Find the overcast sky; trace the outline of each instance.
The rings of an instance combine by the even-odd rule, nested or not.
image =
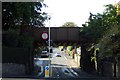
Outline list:
[[[48,8],[46,9],[42,9],[47,12],[51,15],[50,26],[53,27],[58,27],[65,23],[66,22],[71,21],[75,23],[76,24],[81,27],[81,25],[85,23],[88,19],[89,15],[90,12],[94,14],[98,13],[102,13],[103,12],[105,8],[104,5],[109,4],[116,4],[114,3],[119,2],[119,0],[44,0],[44,3],[48,5]],[[48,27],[49,26],[47,21],[46,23],[46,27]]]

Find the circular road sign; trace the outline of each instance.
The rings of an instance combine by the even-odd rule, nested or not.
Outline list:
[[[48,33],[47,32],[43,32],[42,35],[42,39],[46,40],[48,37]]]

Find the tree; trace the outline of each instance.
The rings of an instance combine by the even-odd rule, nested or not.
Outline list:
[[[91,51],[91,48],[100,42],[101,42],[101,38],[107,33],[105,32],[114,28],[114,25],[119,24],[120,17],[117,15],[117,9],[114,5],[110,4],[108,5],[105,6],[106,8],[104,12],[102,13],[104,14],[99,14],[99,13],[95,15],[95,14],[90,13],[89,20],[84,24],[83,25],[83,26],[80,32],[81,32],[80,35],[80,36],[83,40],[83,42],[81,46],[81,66],[84,67],[82,68],[86,70],[86,69],[88,65],[88,64],[85,63],[87,62],[91,59],[88,59],[92,56],[87,57],[87,58],[83,56],[87,56],[89,55],[89,51]],[[107,45],[105,46],[104,44],[104,48],[108,46]],[[94,54],[94,53],[95,52],[91,53]],[[106,41],[105,39],[104,41]]]
[[[31,44],[32,46],[32,41],[34,41],[34,39],[32,37],[24,35],[23,31],[24,27],[32,26],[33,27],[38,26],[36,27],[44,26],[44,22],[47,18],[47,13],[43,12],[42,12],[41,8],[43,7],[47,7],[47,5],[41,2],[3,2],[2,5],[2,30],[6,32],[4,34],[3,32],[2,40],[3,38],[2,42],[3,40],[3,45],[8,46],[26,47],[30,46]]]
[[[120,58],[120,53],[119,55],[120,49],[119,51],[120,47],[120,37],[119,39],[120,33],[120,25],[115,25],[113,26],[109,29],[106,31],[105,30],[105,35],[102,37],[97,45],[98,48],[100,48],[100,51],[99,51],[101,55],[101,59],[102,58],[109,56],[114,56],[112,55],[116,54],[116,56]],[[116,53],[113,53],[113,49],[115,52]]]
[[[103,57],[109,56],[113,56],[116,52],[116,57],[119,57],[120,59],[120,54],[117,54],[120,52],[119,48],[120,50],[120,37],[119,39],[120,33],[120,13],[119,15],[120,9],[120,3],[118,3],[114,5],[110,5],[115,8],[113,9],[115,10],[112,9],[110,13],[108,14],[111,14],[111,17],[114,16],[112,20],[114,21],[111,21],[115,23],[111,23],[114,25],[110,26],[109,24],[110,27],[107,31],[106,29],[104,36],[103,34],[103,38],[102,36],[98,44],[97,43],[97,47],[101,48],[100,49],[100,52]],[[113,11],[114,11],[114,13],[116,14],[112,14]],[[113,49],[115,51],[113,54]],[[108,11],[109,9],[110,11],[110,6],[109,7]]]
[[[10,28],[16,28],[16,26],[21,25],[31,25],[44,26],[43,22],[45,21],[47,17],[47,13],[41,11],[41,9],[44,5],[45,7],[47,6],[43,3],[33,2],[3,2],[2,5],[2,22],[3,20],[2,24],[3,26],[2,25],[3,30],[8,30]]]
[[[95,14],[90,13],[89,20],[84,24],[83,25],[83,29],[82,27],[81,33],[85,35],[81,37],[85,38],[85,40],[90,40],[86,42],[89,42],[90,46],[91,44],[95,44],[98,43],[100,38],[104,35],[105,31],[111,28],[111,26],[118,24],[119,24],[118,16],[117,15],[117,10],[116,12],[117,9],[114,5],[110,4],[105,6],[106,8],[104,12],[102,13],[104,14],[99,14],[99,13],[95,15]]]
[[[117,9],[116,13],[117,11],[117,17],[119,24],[120,22],[120,2],[118,2],[115,6]]]
[[[73,22],[68,22],[64,23],[61,27],[77,27],[77,25]]]

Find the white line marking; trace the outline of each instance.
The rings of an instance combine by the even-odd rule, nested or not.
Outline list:
[[[70,69],[71,72],[77,76],[80,76],[72,69]]]
[[[67,60],[66,56],[65,59]]]

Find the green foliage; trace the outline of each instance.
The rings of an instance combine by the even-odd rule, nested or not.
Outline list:
[[[117,9],[117,15],[120,15],[120,3],[118,3],[115,5]]]
[[[64,23],[61,27],[77,27],[77,25],[73,22],[68,22]]]
[[[69,51],[69,54],[72,59],[73,53],[73,51]]]
[[[89,45],[93,44],[97,44],[103,36],[107,30],[111,28],[111,26],[113,26],[119,23],[120,16],[119,18],[117,15],[117,11],[116,13],[117,8],[113,5],[110,4],[105,6],[106,8],[104,12],[102,13],[104,14],[99,14],[99,13],[95,15],[95,14],[90,13],[89,19],[88,22],[87,21],[84,25],[83,23],[83,27],[81,31],[80,30],[81,34],[85,34],[84,35],[80,37],[82,38],[87,41],[84,41]]]
[[[73,47],[74,46],[68,46],[67,49],[68,51],[72,51]]]
[[[43,26],[44,24],[43,22],[47,19],[46,16],[47,18],[47,13],[41,11],[41,8],[45,5],[44,3],[36,2],[3,2],[2,5],[2,20],[3,28],[4,30],[8,30],[11,26],[11,28],[16,28],[16,25],[20,25],[24,24],[38,26]]]
[[[7,31],[7,34],[3,34],[3,45],[8,46],[14,46],[18,47],[16,46],[23,47],[30,47],[32,46],[33,38],[29,37],[30,36],[25,36],[22,32],[23,29],[21,28],[24,28],[24,24],[26,27],[26,25],[43,26],[44,24],[44,22],[47,18],[47,13],[41,11],[41,8],[45,6],[46,7],[47,7],[44,3],[36,2],[3,2],[2,5],[2,25],[3,25],[2,27],[3,31]]]
[[[120,25],[114,25],[116,26],[112,26],[108,31],[107,30],[104,36],[102,37],[100,41],[97,45],[97,46],[100,50],[101,55],[106,56],[108,56],[112,55],[116,53],[116,54],[120,55],[120,49],[119,51],[120,47],[120,37],[119,39],[120,33]],[[112,40],[113,34],[115,39],[115,41],[113,38]],[[113,50],[115,50],[115,53],[113,53]]]
[[[83,25],[82,29],[80,31],[80,36],[83,40],[82,47],[81,62],[81,66],[83,69],[83,70],[87,69],[88,64],[85,62],[90,62],[91,64],[90,59],[88,59],[91,58],[91,61],[95,61],[95,64],[97,59],[97,58],[101,59],[105,57],[112,57],[110,56],[117,58],[119,56],[119,60],[120,58],[120,37],[119,39],[120,33],[120,25],[118,25],[120,22],[120,17],[117,13],[117,8],[113,5],[110,4],[105,6],[106,7],[105,11],[101,14],[94,14],[90,13],[89,20],[84,24]],[[95,48],[94,52],[90,50],[91,56],[89,54],[85,54],[87,53],[87,51],[93,46],[98,49],[99,47],[99,51],[95,52],[96,50]],[[90,57],[88,58],[85,58],[87,55],[88,56]],[[96,65],[94,64],[92,63],[92,65]],[[84,58],[86,59],[84,61]],[[117,57],[115,57],[116,55]]]
[[[84,45],[87,45],[86,49],[90,49],[92,47],[90,46],[95,46],[95,48],[99,48],[99,53],[100,51],[99,57],[103,58],[104,57],[108,56],[112,56],[116,54],[117,57],[120,57],[120,37],[119,39],[120,33],[120,15],[118,15],[118,11],[119,13],[118,8],[120,7],[117,7],[111,4],[104,6],[106,7],[105,11],[101,14],[99,14],[99,13],[95,15],[95,14],[90,13],[89,20],[84,24],[83,25],[82,29],[80,31],[82,35],[79,36],[84,40]],[[95,60],[96,58],[95,54],[94,57],[91,59]]]
[[[103,16],[104,15],[100,14],[95,15],[91,13],[90,12],[89,21],[82,25],[84,26],[82,27],[80,32],[81,32],[82,35],[79,36],[83,39],[84,39],[85,43],[88,45],[92,45],[93,43],[96,44],[102,36],[104,34],[104,30],[106,29],[103,24]]]
[[[109,26],[114,25],[118,23],[117,18],[117,9],[114,5],[110,4],[105,6],[106,8],[103,14],[104,20],[104,22],[105,26]]]
[[[100,40],[98,44],[98,45],[100,49],[101,56],[111,56],[115,54],[118,54],[116,56],[120,55],[120,37],[119,39],[120,33],[120,26],[119,21],[120,23],[119,19],[120,21],[120,17],[117,12],[117,7],[112,5],[105,5],[107,6],[106,13],[105,11],[104,15],[105,13],[104,24],[106,24],[106,26],[110,27],[105,31],[103,36]],[[113,51],[114,49],[114,53]]]

